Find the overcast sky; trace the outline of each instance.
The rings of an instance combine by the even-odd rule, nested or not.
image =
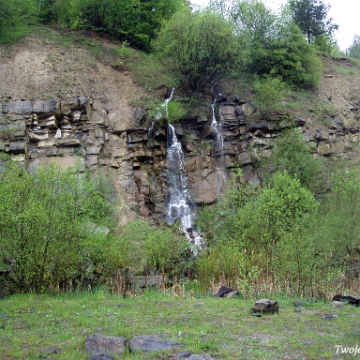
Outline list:
[[[339,29],[336,33],[337,42],[341,50],[345,50],[352,44],[353,40],[354,34],[360,35],[360,0],[324,0],[324,3],[332,5],[328,15],[332,18],[334,23],[339,25]],[[263,0],[264,3],[275,10],[279,9],[281,5],[285,4],[288,0]],[[192,3],[204,6],[208,4],[209,0],[191,0]]]

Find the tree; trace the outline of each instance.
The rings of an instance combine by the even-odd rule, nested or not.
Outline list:
[[[354,35],[353,43],[350,46],[347,51],[348,52],[348,56],[356,59],[360,59],[360,35]]]
[[[274,13],[270,10],[259,0],[242,0],[233,7],[231,16],[233,20],[236,31],[240,36],[244,36],[248,42],[252,45],[255,43],[260,43],[265,44],[267,40],[271,39],[273,36],[275,31],[276,17]]]
[[[265,262],[267,277],[271,276],[273,260],[278,256],[276,249],[283,241],[286,235],[295,228],[303,223],[304,217],[316,210],[317,206],[316,201],[310,191],[302,187],[299,180],[291,177],[286,171],[282,173],[278,172],[259,194],[255,200],[247,203],[243,208],[239,210],[239,218],[243,219],[243,236],[246,248],[249,253],[257,253]]]
[[[338,29],[338,25],[332,23],[333,18],[327,18],[328,12],[330,8],[330,5],[326,5],[322,0],[290,0],[290,7],[294,21],[298,25],[302,32],[307,37],[308,43],[314,42],[313,38],[315,38],[321,35],[326,34],[331,35],[334,31]]]
[[[284,132],[282,137],[276,140],[274,144],[274,148],[272,157],[264,162],[264,167],[265,173],[268,177],[272,172],[278,171],[282,172],[285,171],[293,177],[298,179],[303,187],[304,187],[315,193],[323,192],[325,187],[325,170],[323,161],[314,157],[310,152],[310,150],[300,129],[294,128]]]
[[[160,31],[158,37],[153,43],[154,48],[166,68],[177,80],[180,86],[184,89],[189,89],[193,91],[202,90],[213,81],[236,68],[239,47],[234,34],[231,24],[220,15],[212,13],[208,10],[203,11],[199,11],[192,13],[189,8],[184,8],[173,16],[172,20],[166,24],[164,28]]]
[[[12,285],[14,290],[24,292],[33,291],[40,292],[46,290],[49,286],[66,285],[83,277],[82,267],[89,263],[89,258],[94,239],[101,234],[101,225],[108,226],[112,211],[112,205],[106,200],[106,196],[99,181],[100,177],[93,181],[86,177],[79,178],[78,174],[74,169],[70,168],[64,171],[54,165],[42,168],[31,174],[9,160],[4,163],[4,169],[0,174],[0,259],[5,259],[9,264],[8,270]]]

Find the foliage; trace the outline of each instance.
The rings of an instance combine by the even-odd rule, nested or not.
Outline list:
[[[234,26],[236,31],[239,36],[245,38],[247,42],[261,44],[265,45],[268,40],[272,39],[276,30],[275,26],[276,22],[276,15],[264,5],[264,3],[259,0],[242,0],[233,7],[231,16],[234,22]]]
[[[324,200],[323,205],[326,210],[326,225],[324,230],[328,236],[328,242],[333,244],[339,261],[343,261],[347,258],[350,262],[359,257],[360,251],[360,237],[359,233],[360,225],[360,192],[359,173],[345,169],[345,171],[337,172],[333,178],[333,182],[331,192]]]
[[[91,247],[95,237],[92,233],[99,237],[102,232],[98,226],[111,226],[112,205],[106,199],[106,194],[98,182],[91,180],[86,177],[79,177],[77,172],[73,169],[62,170],[54,165],[42,168],[30,174],[11,161],[6,161],[5,169],[0,175],[0,209],[1,213],[0,240],[0,257],[7,260],[14,290],[19,291],[44,291],[50,286],[64,286],[81,277],[81,266],[87,263],[89,254],[87,249]]]
[[[155,119],[161,123],[176,123],[186,115],[187,111],[181,102],[174,100],[167,103],[162,102],[162,103],[158,102],[152,103],[150,107],[150,115]]]
[[[238,48],[232,28],[229,22],[223,19],[221,15],[212,13],[208,10],[192,13],[189,9],[185,8],[177,13],[176,13],[172,19],[159,33],[158,37],[153,43],[154,48],[158,54],[166,69],[173,74],[182,88],[197,91],[202,91],[215,80],[230,72],[236,67],[238,52]]]
[[[261,252],[266,256],[267,266],[267,272],[273,259],[275,247],[281,242],[285,235],[292,231],[293,227],[300,224],[304,215],[312,212],[316,207],[316,202],[312,194],[306,189],[302,187],[299,180],[291,177],[287,172],[283,173],[276,173],[270,183],[267,184],[258,196],[255,201],[248,202],[241,211],[245,220],[245,214],[248,214],[244,226],[243,235],[246,240],[246,249],[252,251],[256,249]]]
[[[317,55],[314,47],[306,43],[296,26],[291,24],[287,26],[278,28],[277,35],[271,39],[266,40],[262,43],[256,42],[249,51],[245,64],[245,68],[248,72],[260,75],[269,75],[277,77],[282,77],[285,82],[300,88],[313,88],[317,86],[321,80],[322,70],[322,65],[321,60]]]
[[[277,171],[281,172],[285,171],[293,177],[299,179],[300,184],[314,193],[323,192],[325,187],[325,168],[322,160],[314,157],[310,152],[310,150],[306,143],[303,135],[300,129],[294,128],[284,132],[282,136],[274,142],[274,147],[273,154],[270,159],[266,159],[261,165],[264,169],[265,176],[269,179],[269,176]]]
[[[281,78],[275,77],[265,76],[262,78],[255,76],[254,78],[253,89],[255,93],[255,98],[256,104],[260,111],[261,115],[265,118],[269,118],[273,112],[279,108],[279,104],[284,98],[286,93],[285,84]]]
[[[180,278],[192,265],[190,246],[185,238],[169,228],[151,226],[147,221],[139,220],[134,220],[126,225],[118,236],[114,237],[102,251],[102,255],[99,258],[106,268],[105,270],[110,276],[114,276],[119,270],[123,271],[130,268],[134,274],[151,274],[160,273],[164,276],[166,275],[171,278],[175,277]]]
[[[355,58],[360,60],[360,35],[354,35],[353,43],[350,46],[347,51],[349,57]]]
[[[37,15],[36,2],[33,0],[12,0],[10,1],[0,0],[0,43],[11,43],[17,40],[22,36],[31,32],[32,30],[32,26],[35,22],[36,16]]]
[[[89,28],[95,30],[101,30],[121,40],[126,40],[134,46],[149,51],[150,49],[150,42],[162,25],[164,21],[168,20],[183,4],[184,0],[155,0],[150,2],[137,0],[87,0],[83,1],[77,0],[57,0],[58,20],[62,23],[74,29]]]
[[[332,23],[332,18],[328,19],[327,15],[331,5],[327,5],[321,0],[290,0],[290,7],[292,14],[294,20],[301,30],[303,34],[307,36],[308,43],[314,42],[314,39],[319,36],[325,34],[329,35],[331,37],[334,31],[338,29],[338,25]]]
[[[265,282],[269,286],[277,286],[285,290],[292,286],[291,292],[304,294],[311,289],[316,277],[327,278],[326,266],[318,262],[318,252],[325,239],[314,235],[316,226],[318,204],[309,190],[301,186],[301,182],[284,171],[276,173],[270,182],[262,186],[247,185],[240,180],[241,173],[238,173],[238,178],[229,188],[224,197],[210,210],[203,210],[199,216],[199,223],[204,227],[211,246],[209,251],[201,255],[197,262],[199,278],[208,281],[213,278],[221,278],[229,284],[246,284],[246,290],[252,292],[259,286]],[[328,249],[322,248],[323,254],[328,253]],[[246,283],[251,278],[251,285]]]
[[[188,6],[185,0],[155,0],[151,1],[131,0],[39,0],[10,0],[7,2],[1,0],[0,5],[0,35],[5,25],[16,27],[23,24],[27,25],[37,19],[41,22],[46,24],[51,23],[56,23],[61,26],[68,27],[75,30],[80,29],[91,29],[97,31],[102,31],[115,38],[121,40],[127,40],[134,46],[142,49],[146,51],[150,51],[150,43],[164,22],[170,19],[173,14],[182,6]]]

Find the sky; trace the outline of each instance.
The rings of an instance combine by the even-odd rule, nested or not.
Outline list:
[[[360,0],[324,0],[324,4],[329,4],[331,8],[328,14],[333,20],[332,22],[339,25],[339,29],[335,35],[338,44],[341,50],[345,50],[352,44],[355,33],[356,34],[360,35]],[[262,0],[265,4],[276,11],[280,6],[285,4],[288,0]],[[191,0],[192,3],[197,5],[204,6],[208,5],[209,0]]]

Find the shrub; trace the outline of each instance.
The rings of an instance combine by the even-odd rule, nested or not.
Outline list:
[[[92,180],[86,177],[79,177],[77,171],[72,168],[63,170],[52,164],[37,170],[30,174],[11,161],[6,161],[4,165],[5,169],[0,174],[0,255],[0,259],[7,259],[9,273],[14,291],[32,291],[41,292],[51,287],[65,287],[71,283],[81,282],[83,275],[83,269],[89,261],[89,250],[98,236],[104,236],[100,226],[111,226],[112,205],[106,199],[106,193],[98,180]]]
[[[262,117],[267,118],[271,117],[272,114],[280,108],[280,102],[285,98],[286,92],[286,87],[284,83],[280,77],[275,77],[265,76],[261,78],[255,75],[254,80],[253,87],[255,94],[255,98],[256,104],[259,110]]]
[[[187,7],[177,13],[173,17],[158,34],[158,38],[153,43],[153,47],[158,54],[165,67],[177,80],[182,89],[196,91],[201,90],[210,85],[212,81],[230,72],[237,67],[238,46],[236,40],[232,27],[229,22],[222,18],[221,15],[212,13],[208,10],[201,12],[196,12],[192,13]]]

